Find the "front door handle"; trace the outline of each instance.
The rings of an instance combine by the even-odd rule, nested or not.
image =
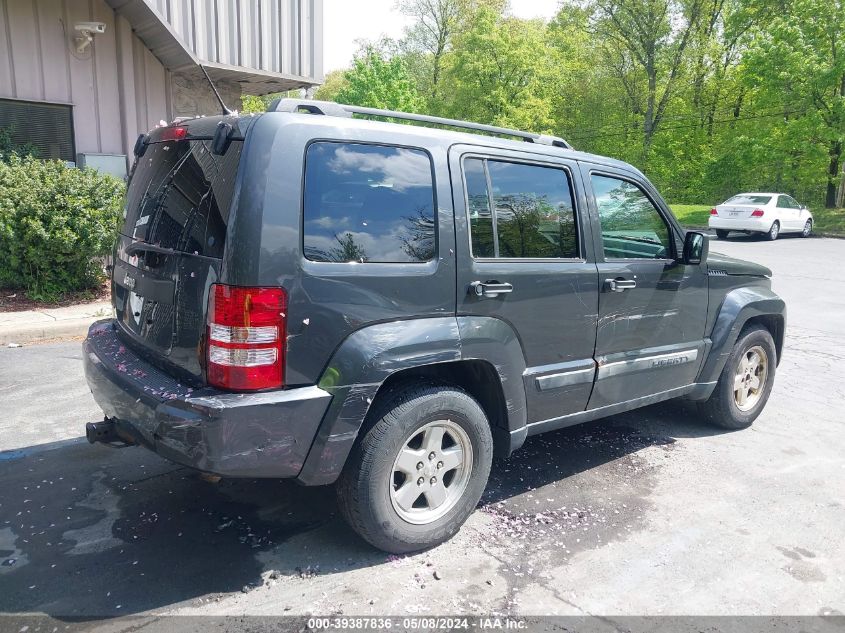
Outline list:
[[[513,286],[509,283],[501,283],[494,281],[484,282],[478,281],[474,281],[470,284],[469,289],[470,293],[480,298],[485,297],[493,298],[503,294],[511,293],[513,290]]]
[[[626,290],[636,288],[636,280],[619,277],[615,279],[606,279],[605,282],[606,287],[611,291],[616,292],[623,292]]]

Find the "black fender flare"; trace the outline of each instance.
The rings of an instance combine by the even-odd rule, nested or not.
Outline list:
[[[333,396],[296,481],[308,485],[332,484],[340,474],[379,388],[393,374],[405,370],[464,360],[485,360],[494,366],[501,382],[507,413],[511,451],[524,442],[526,419],[525,393],[522,378],[525,362],[520,343],[513,329],[506,322],[490,317],[461,317],[449,316],[396,321],[374,324],[358,330],[348,336],[335,351],[317,385]]]
[[[706,359],[699,372],[697,387],[688,399],[701,400],[709,398],[741,331],[749,321],[761,319],[774,321],[777,326],[772,333],[778,355],[778,364],[782,355],[786,323],[786,306],[784,301],[770,289],[756,286],[736,288],[727,293],[720,307],[711,332],[709,350]]]

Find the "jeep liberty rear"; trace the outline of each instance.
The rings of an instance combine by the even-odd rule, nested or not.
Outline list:
[[[532,435],[676,397],[696,400],[704,418],[729,429],[747,428],[760,413],[770,393],[783,342],[785,306],[771,290],[767,268],[709,253],[707,237],[681,228],[647,178],[626,163],[571,150],[563,139],[457,121],[311,101],[281,100],[262,115],[206,117],[177,122],[140,137],[127,195],[126,219],[116,245],[112,287],[116,318],[94,323],[84,344],[86,377],[105,420],[87,426],[88,440],[142,445],[175,462],[226,477],[288,477],[307,485],[336,484],[340,512],[364,539],[389,552],[410,552],[452,537],[473,510],[486,485],[494,453],[506,457]],[[436,124],[443,129],[354,118],[352,114]]]

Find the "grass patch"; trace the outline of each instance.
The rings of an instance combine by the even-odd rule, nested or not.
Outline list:
[[[845,208],[835,209],[815,208],[811,209],[815,223],[814,232],[818,233],[845,236]],[[707,227],[710,209],[713,205],[693,204],[671,204],[670,208],[678,220],[683,226],[691,228],[702,228]]]
[[[686,227],[697,228],[707,227],[710,210],[713,205],[691,204],[671,204],[670,207],[673,213],[681,224]]]
[[[835,209],[828,209],[820,208],[818,209],[811,209],[815,223],[814,232],[832,234],[845,236],[845,208]]]

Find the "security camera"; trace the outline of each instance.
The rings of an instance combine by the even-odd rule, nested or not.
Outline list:
[[[101,22],[79,22],[74,25],[75,30],[81,34],[74,38],[77,53],[83,53],[93,40],[93,35],[105,33],[106,28],[106,24]]]
[[[83,33],[87,32],[91,34],[101,34],[105,33],[106,29],[106,24],[101,22],[79,22],[74,25],[75,30]]]

